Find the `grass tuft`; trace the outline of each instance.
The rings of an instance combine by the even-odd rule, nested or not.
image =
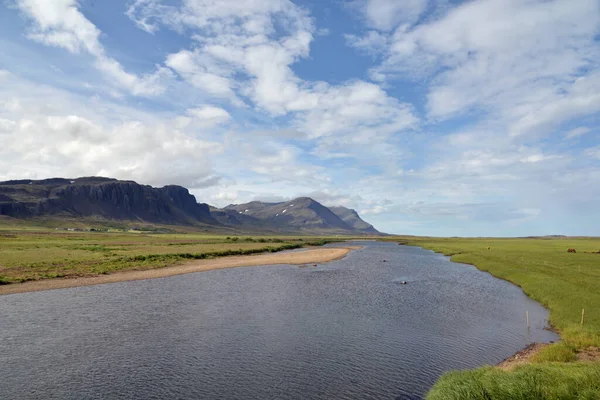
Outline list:
[[[532,361],[537,363],[554,362],[571,362],[577,359],[575,347],[565,342],[558,342],[545,347],[538,352],[538,353],[534,355]]]
[[[580,399],[600,399],[600,363],[590,364],[577,363],[561,364],[535,364],[518,367],[512,371],[505,371],[492,367],[486,367],[474,370],[449,372],[442,376],[427,396],[427,400],[491,400],[495,399],[510,400],[528,400],[551,399],[573,400]]]

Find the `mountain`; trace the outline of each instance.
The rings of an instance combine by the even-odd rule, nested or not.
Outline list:
[[[286,202],[275,203],[253,202],[237,205],[230,205],[221,209],[197,202],[196,198],[184,187],[173,185],[157,188],[132,182],[100,177],[84,177],[72,179],[56,178],[40,180],[16,180],[0,182],[0,217],[21,220],[39,219],[57,224],[120,222],[127,226],[140,223],[163,225],[188,226],[194,229],[200,228],[206,231],[216,231],[243,234],[338,234],[353,235],[380,234],[371,225],[363,221],[355,211],[342,207],[328,208],[308,197],[302,197]]]
[[[132,181],[120,181],[115,179],[98,177],[84,177],[86,178],[69,179],[57,178],[42,180],[23,180],[0,182],[0,214],[16,218],[25,219],[39,217],[70,218],[90,218],[108,220],[140,221],[144,222],[187,225],[219,224],[212,218],[208,204],[199,204],[186,188],[172,185],[159,188],[138,184]]]
[[[276,227],[270,225],[266,222],[246,214],[241,214],[232,209],[219,209],[211,206],[210,209],[211,216],[219,223],[226,226],[246,231],[259,231],[273,233],[277,231]]]
[[[368,234],[379,234],[379,232],[370,224],[361,219],[361,218],[355,210],[340,206],[330,207],[328,208],[346,223],[354,229]]]
[[[313,199],[306,197],[302,197],[287,202],[269,203],[254,201],[246,204],[232,205],[227,206],[224,210],[237,213],[240,219],[250,217],[263,221],[266,225],[280,231],[292,230],[302,232],[312,232],[316,231],[345,234],[380,234],[372,226],[361,220],[357,213],[353,210],[349,210],[342,207],[338,207],[342,217]],[[348,210],[352,216],[348,218],[343,210]]]

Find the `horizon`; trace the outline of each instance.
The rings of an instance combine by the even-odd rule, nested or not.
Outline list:
[[[91,0],[11,0],[0,5],[0,139],[0,181],[19,179],[41,180],[59,176],[104,176],[158,187],[173,184],[188,188],[198,201],[219,207],[253,201],[279,202],[307,196],[323,204],[350,207],[380,232],[441,237],[599,236],[600,157],[600,4],[595,0],[474,0],[470,1],[418,0],[287,1],[283,0],[245,1],[144,0],[95,2]]]
[[[453,235],[447,236],[421,236],[421,237],[444,238],[484,239],[505,239],[550,237],[579,238],[596,238],[600,236],[588,235],[567,235],[555,233],[554,234],[532,235],[508,236],[457,236]],[[363,218],[358,211],[352,208],[337,204],[328,204],[322,203],[310,197],[300,196],[277,202],[267,202],[258,200],[254,200],[244,203],[232,203],[215,208],[221,210],[231,206],[237,206],[251,203],[252,202],[260,202],[264,204],[273,205],[294,201],[303,198],[307,198],[313,201],[317,201],[328,209],[341,207],[358,213],[360,218],[365,222],[370,223]],[[121,180],[114,178],[103,176],[87,176],[66,178],[55,176],[56,177],[44,178],[40,180],[48,180],[57,179],[74,181],[74,180],[91,178],[113,180],[124,182],[131,182],[142,185],[144,184],[131,180]],[[409,237],[413,236],[417,237],[419,235],[412,235],[399,232],[394,233],[384,232],[371,225],[382,234],[394,236],[404,236]],[[200,201],[196,198],[197,203],[201,204],[205,204],[211,207],[216,207],[211,204]],[[30,181],[30,183],[37,181],[32,179],[14,180],[15,181]],[[13,183],[10,179],[9,181],[0,181],[0,184]],[[172,185],[158,186],[146,185],[155,188],[159,188]]]

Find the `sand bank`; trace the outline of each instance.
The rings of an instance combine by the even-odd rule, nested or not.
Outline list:
[[[148,270],[129,270],[106,275],[76,278],[51,279],[4,285],[0,285],[0,295],[67,288],[146,279],[161,278],[178,275],[219,269],[250,266],[289,264],[293,265],[323,263],[340,259],[347,255],[350,251],[360,249],[360,246],[345,246],[343,247],[313,248],[301,251],[263,254],[244,256],[234,256],[211,259],[196,260],[173,266]]]

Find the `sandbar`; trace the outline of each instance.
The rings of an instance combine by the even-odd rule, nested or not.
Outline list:
[[[198,272],[229,268],[253,266],[263,266],[287,264],[293,265],[323,263],[334,261],[343,258],[352,250],[358,250],[362,246],[345,246],[341,247],[313,248],[300,251],[262,254],[243,256],[231,256],[212,259],[195,260],[172,266],[147,270],[128,270],[105,275],[87,277],[51,279],[25,282],[0,286],[0,295],[59,289],[119,282],[160,278]]]

